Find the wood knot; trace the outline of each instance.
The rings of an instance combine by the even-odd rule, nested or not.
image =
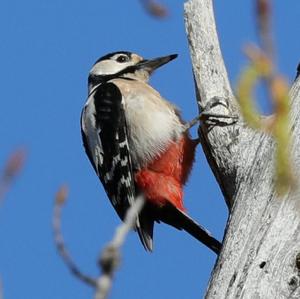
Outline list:
[[[265,261],[264,261],[260,263],[259,267],[262,269],[265,267],[266,263]]]

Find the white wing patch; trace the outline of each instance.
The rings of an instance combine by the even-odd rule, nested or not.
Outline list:
[[[121,218],[122,220],[126,211],[135,199],[135,188],[131,166],[131,160],[127,132],[126,122],[123,105],[118,88],[110,82],[99,86],[93,90],[88,99],[82,114],[81,125],[83,133],[84,143],[88,155],[101,181],[110,200]]]

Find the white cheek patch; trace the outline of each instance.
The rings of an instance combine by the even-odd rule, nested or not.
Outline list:
[[[114,74],[122,70],[131,65],[132,65],[132,62],[122,63],[117,62],[112,60],[105,60],[99,62],[91,68],[90,74],[97,75],[105,75]]]

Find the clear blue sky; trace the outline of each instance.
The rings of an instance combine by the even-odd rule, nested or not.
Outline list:
[[[29,152],[25,167],[0,209],[0,274],[3,282],[5,299],[73,299],[92,298],[93,291],[70,274],[58,256],[53,244],[51,222],[54,194],[62,182],[70,186],[70,197],[63,214],[63,231],[68,248],[82,270],[93,275],[97,275],[96,259],[101,248],[111,237],[119,221],[108,200],[82,148],[79,123],[80,114],[87,95],[87,75],[91,66],[99,56],[117,50],[130,50],[148,58],[174,53],[179,53],[178,59],[159,70],[153,77],[152,84],[166,97],[181,107],[185,119],[190,119],[197,114],[191,68],[183,19],[183,1],[164,0],[170,11],[170,17],[159,22],[146,14],[138,1],[128,0],[92,0],[88,1],[34,0],[2,0],[0,6],[0,96],[1,100],[0,119],[0,166],[4,163],[11,152],[20,146],[25,146]],[[116,276],[111,298],[174,299],[201,298],[205,291],[216,256],[188,235],[165,225],[157,225],[155,232],[155,249],[153,254],[145,253],[135,233],[131,233],[124,248],[122,265]],[[256,39],[252,0],[215,1],[218,28],[225,60],[231,80],[235,81],[245,60],[241,52],[242,45]],[[197,155],[197,162],[185,193],[186,207],[191,215],[221,239],[227,218],[227,210],[217,184],[199,147]],[[295,75],[300,56],[299,30],[300,2],[276,0],[275,5],[275,29],[280,69],[291,81]]]

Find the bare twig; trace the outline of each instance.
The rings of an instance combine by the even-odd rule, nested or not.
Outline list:
[[[14,180],[20,172],[23,167],[26,155],[26,153],[24,149],[19,149],[12,153],[7,162],[0,178],[0,201],[2,200],[9,189]]]
[[[114,237],[110,243],[103,250],[99,260],[99,264],[102,270],[102,274],[97,281],[97,289],[95,299],[105,299],[110,291],[114,274],[119,264],[120,260],[120,250],[122,246],[129,231],[135,227],[137,216],[141,210],[144,204],[145,200],[143,195],[139,195],[133,205],[132,205],[128,211],[127,211],[124,222],[116,230]]]
[[[53,227],[55,244],[58,252],[63,260],[67,267],[75,277],[87,284],[93,287],[97,287],[97,281],[89,276],[82,273],[71,257],[67,249],[66,248],[61,230],[61,217],[62,209],[67,197],[68,191],[67,186],[62,186],[59,190],[56,195],[54,210],[53,215]]]
[[[237,88],[237,94],[240,104],[240,110],[249,126],[255,129],[264,131],[268,130],[268,133],[272,134],[277,143],[275,165],[276,163],[276,187],[278,194],[282,195],[286,193],[291,187],[295,187],[295,183],[290,155],[290,148],[291,142],[289,133],[290,129],[289,121],[290,103],[288,92],[289,88],[287,81],[276,70],[276,64],[274,60],[274,48],[272,40],[271,25],[271,5],[270,0],[256,0],[257,10],[257,17],[258,31],[260,40],[261,48],[250,46],[246,48],[247,54],[250,59],[250,63],[241,74]],[[274,115],[271,125],[260,120],[262,120],[252,98],[252,92],[258,80],[263,80],[270,97],[271,102],[274,110]],[[267,124],[267,127],[263,127]]]
[[[137,216],[141,210],[144,204],[144,195],[139,195],[134,203],[127,212],[123,223],[117,227],[116,232],[112,240],[103,250],[100,256],[98,263],[102,273],[100,277],[96,279],[82,273],[71,257],[65,245],[61,229],[61,218],[62,208],[66,200],[68,191],[66,186],[62,186],[59,190],[56,195],[53,217],[53,222],[54,238],[56,247],[65,264],[72,274],[80,280],[96,289],[95,299],[105,299],[110,291],[114,274],[120,262],[120,250],[129,231],[135,227]]]
[[[262,48],[269,58],[272,60],[274,59],[273,54],[274,56],[273,41],[271,31],[271,15],[272,17],[271,9],[271,5],[270,0],[256,0],[257,18],[258,32]]]
[[[140,0],[146,11],[151,15],[158,18],[163,18],[167,16],[168,12],[168,11],[164,5],[157,3],[152,0]]]
[[[25,150],[23,149],[19,149],[12,153],[7,162],[0,177],[0,203],[2,202],[5,196],[14,180],[20,172],[23,167],[26,155]],[[1,276],[0,278],[0,299],[4,299],[3,290],[3,286]]]

